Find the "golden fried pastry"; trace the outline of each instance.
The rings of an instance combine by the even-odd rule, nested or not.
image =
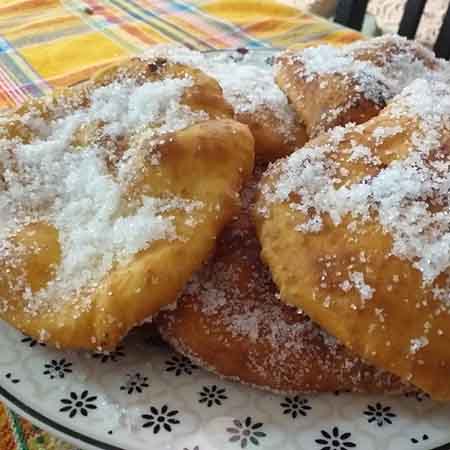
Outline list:
[[[307,140],[306,129],[302,122],[297,119],[295,112],[289,103],[286,96],[275,83],[273,68],[268,65],[263,65],[247,61],[245,54],[225,52],[207,54],[189,50],[183,47],[161,46],[151,49],[149,54],[166,58],[171,61],[187,64],[198,68],[217,80],[222,88],[225,99],[234,107],[234,118],[240,122],[248,125],[255,139],[255,158],[260,161],[271,161],[284,156],[303,146]]]
[[[290,106],[285,109],[286,114],[283,119],[283,110],[275,107],[272,109],[266,105],[259,105],[254,111],[236,110],[235,119],[248,126],[255,140],[255,158],[259,161],[274,161],[279,158],[291,153],[305,144],[307,140],[306,130],[303,124],[296,122]]]
[[[288,50],[279,57],[276,66],[276,79],[281,89],[285,92],[302,121],[305,123],[308,136],[312,138],[324,131],[337,125],[344,125],[351,122],[362,123],[378,114],[390,99],[415,79],[430,76],[437,72],[448,69],[448,63],[436,59],[433,54],[418,43],[395,36],[385,36],[365,41],[359,41],[343,47],[335,47],[328,45],[307,48],[300,51]]]
[[[449,199],[450,172],[450,86],[446,83],[424,79],[415,81],[390,103],[378,116],[363,124],[338,127],[310,142],[300,151],[274,164],[265,175],[260,186],[255,217],[264,261],[269,265],[284,302],[302,308],[320,325],[361,357],[419,387],[436,399],[450,400],[450,222]]]
[[[330,392],[338,390],[348,390],[356,392],[397,392],[407,389],[396,377],[366,364],[311,321],[307,315],[279,301],[279,295],[268,270],[262,263],[259,256],[260,248],[254,227],[250,220],[248,208],[254,194],[256,178],[244,188],[242,195],[244,206],[240,214],[222,233],[213,257],[193,279],[178,300],[176,309],[162,312],[156,317],[155,322],[163,338],[176,349],[202,366],[222,376],[273,391],[286,393],[301,392]]]
[[[100,71],[93,78],[91,83],[95,86],[103,86],[109,84],[114,81],[117,76],[132,76],[143,81],[157,81],[166,78],[179,78],[192,77],[196,81],[185,90],[180,101],[182,105],[187,105],[191,111],[202,112],[207,112],[209,119],[224,118],[233,118],[233,108],[224,98],[222,90],[220,86],[215,79],[209,76],[201,70],[187,64],[169,61],[165,58],[161,57],[156,57],[152,58],[133,58],[124,63],[111,65]]]
[[[307,140],[306,129],[302,122],[297,120],[295,112],[289,103],[286,96],[277,86],[274,79],[273,68],[237,62],[229,61],[224,63],[212,62],[208,73],[217,79],[223,90],[226,100],[233,106],[236,120],[248,125],[255,139],[255,158],[260,161],[272,161],[291,153],[305,144]]]
[[[160,60],[135,59],[115,69],[104,72],[86,85],[60,93],[49,99],[23,106],[16,114],[4,118],[0,152],[0,316],[25,333],[63,348],[112,349],[131,328],[152,316],[163,306],[174,301],[180,290],[214,247],[216,237],[235,212],[239,202],[239,189],[253,169],[254,141],[247,127],[227,118],[232,112],[216,82],[197,69]]]

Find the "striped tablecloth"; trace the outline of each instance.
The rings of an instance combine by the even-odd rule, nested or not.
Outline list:
[[[192,48],[203,50],[219,48],[246,47],[284,48],[288,46],[302,46],[317,40],[345,43],[358,38],[358,34],[338,27],[326,21],[304,13],[297,9],[270,0],[222,0],[218,1],[202,0],[0,0],[0,109],[14,107],[30,97],[42,95],[56,87],[72,84],[84,79],[103,66],[132,54],[137,54],[149,46],[161,43],[181,43]],[[71,447],[55,439],[9,411],[0,402],[0,450],[65,450]]]

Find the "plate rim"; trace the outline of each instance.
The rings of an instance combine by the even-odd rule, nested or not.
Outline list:
[[[85,448],[96,450],[127,450],[125,449],[99,440],[74,430],[44,415],[25,403],[5,388],[0,384],[0,400],[9,408],[15,412],[21,417],[28,419],[28,420],[51,434],[55,434],[62,439],[77,446],[80,444],[90,446]]]

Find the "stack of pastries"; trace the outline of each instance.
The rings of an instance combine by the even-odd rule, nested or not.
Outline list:
[[[0,317],[25,333],[61,348],[111,351],[131,329],[151,319],[165,341],[203,367],[224,377],[280,393],[347,391],[393,393],[421,389],[437,400],[450,400],[450,67],[420,45],[391,35],[342,47],[321,46],[279,53],[273,67],[246,63],[245,51],[240,54],[242,61],[171,47],[151,49],[146,55],[107,68],[85,83],[27,103],[1,119],[0,136]]]

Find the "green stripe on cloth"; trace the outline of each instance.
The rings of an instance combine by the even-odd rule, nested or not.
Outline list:
[[[12,411],[8,409],[7,408],[7,413],[16,442],[17,450],[29,450],[29,449],[25,441],[25,438],[18,418],[16,414]]]
[[[117,20],[117,23],[109,23],[104,17],[97,15],[92,15],[84,13],[84,9],[80,6],[80,2],[77,0],[66,0],[65,5],[66,9],[79,16],[89,28],[87,29],[100,31],[123,48],[130,52],[134,53],[138,51],[139,47],[130,42],[127,36],[122,37],[120,33],[120,21],[124,22],[125,20],[115,16],[112,17]]]
[[[46,81],[42,79],[30,65],[15,51],[8,51],[0,54],[0,63],[3,68],[7,69],[8,73],[17,86],[21,86],[24,93],[30,96],[39,96],[51,90]]]
[[[169,21],[162,18],[162,16],[158,16],[149,9],[146,10],[131,0],[106,0],[109,4],[119,7],[132,17],[145,23],[153,27],[175,42],[183,42],[187,47],[194,48],[201,50],[210,49],[213,47],[185,30],[183,30]]]

